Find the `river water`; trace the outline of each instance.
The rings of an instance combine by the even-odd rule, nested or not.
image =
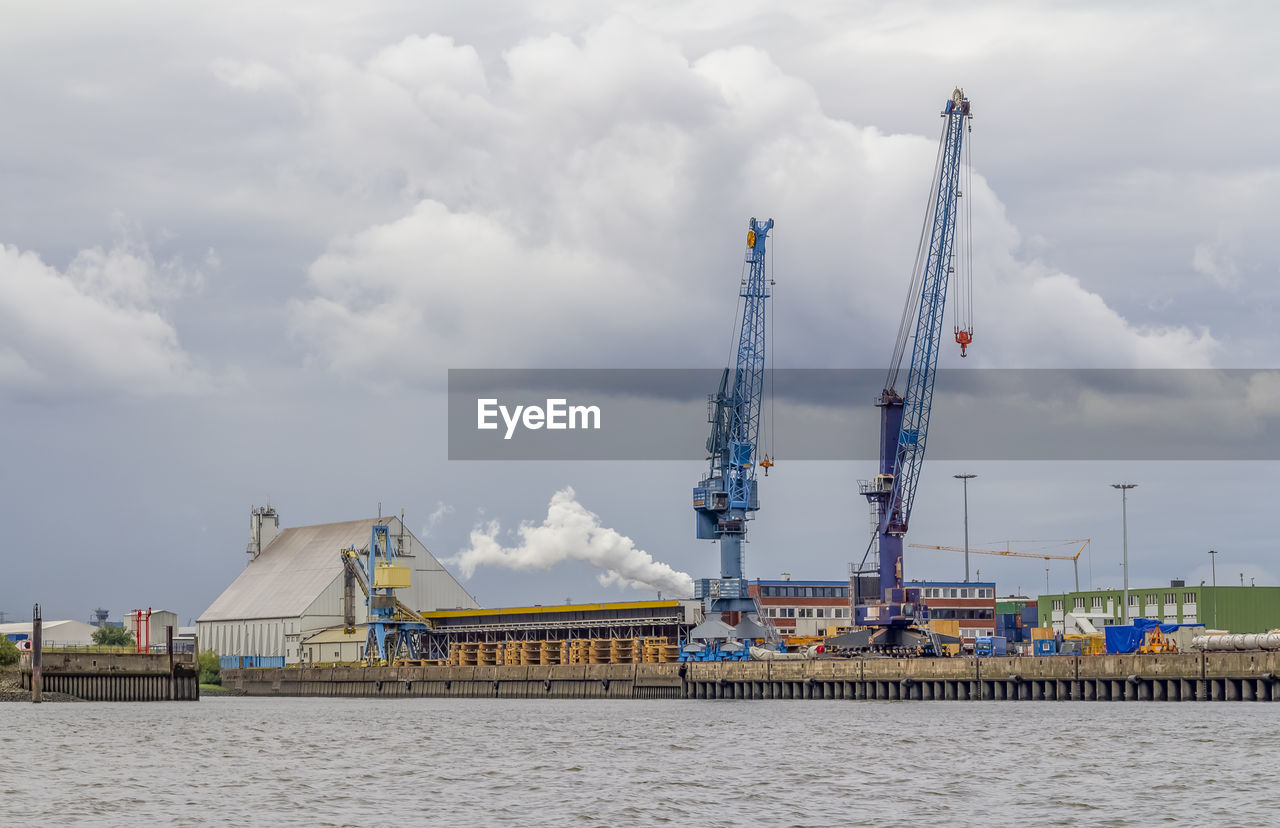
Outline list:
[[[1200,825],[1272,825],[1280,821],[1280,790],[1275,776],[1280,705],[1241,703],[674,701],[427,699],[384,700],[220,697],[189,703],[0,705],[0,825],[573,825],[1010,825],[1133,826],[1157,823]]]

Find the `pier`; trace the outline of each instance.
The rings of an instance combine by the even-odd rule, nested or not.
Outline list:
[[[819,660],[803,662],[767,662],[549,666],[252,668],[223,670],[223,685],[251,696],[282,696],[699,699],[757,700],[774,699],[944,701],[1280,701],[1280,652],[1260,652],[993,658],[884,659]]]
[[[89,701],[193,701],[199,699],[199,670],[194,653],[153,653],[109,652],[87,648],[83,650],[43,650],[41,662],[33,667],[31,654],[25,654],[20,669],[23,689],[32,690],[34,699],[42,692],[61,693]]]

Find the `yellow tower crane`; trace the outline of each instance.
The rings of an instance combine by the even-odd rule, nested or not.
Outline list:
[[[1055,541],[1004,541],[1005,549],[999,550],[968,548],[968,553],[1000,556],[1030,558],[1045,560],[1072,560],[1075,577],[1075,591],[1079,592],[1078,559],[1091,540],[1086,538]],[[1011,546],[1016,543],[1038,543],[1059,546],[1080,544],[1079,549],[1072,555],[1056,554],[1034,551],[1014,551]],[[916,544],[910,544],[912,548],[931,550],[962,552],[967,551],[962,547]]]

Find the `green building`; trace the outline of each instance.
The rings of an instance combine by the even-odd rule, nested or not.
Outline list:
[[[1280,628],[1280,586],[1186,586],[1184,582],[1176,580],[1163,587],[1130,587],[1129,592],[1129,618],[1141,617],[1155,619],[1165,623],[1202,623],[1206,628],[1239,633],[1263,632]],[[1053,626],[1060,631],[1067,613],[1088,619],[1097,628],[1122,623],[1123,590],[1109,589],[1042,595],[1038,605],[1039,627]]]

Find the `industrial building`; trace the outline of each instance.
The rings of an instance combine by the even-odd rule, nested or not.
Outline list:
[[[245,551],[250,557],[244,570],[196,621],[201,649],[213,649],[230,665],[272,666],[299,663],[303,656],[302,641],[320,631],[342,626],[344,611],[344,567],[339,551],[349,548],[366,549],[374,526],[387,525],[400,564],[411,569],[411,586],[396,591],[399,599],[414,610],[478,608],[476,600],[396,517],[381,517],[279,530],[279,517],[270,506],[251,510],[249,543]],[[364,596],[356,595],[356,620],[365,620]]]
[[[959,635],[965,646],[972,646],[977,637],[995,635],[996,617],[995,582],[965,581],[912,581],[905,584],[905,588],[919,588],[921,600],[928,606],[930,620],[958,620]]]
[[[754,580],[748,584],[749,595],[756,600],[762,614],[761,621],[772,625],[780,635],[790,637],[810,637],[824,635],[831,626],[847,627],[850,623],[851,610],[849,581],[836,580],[816,580],[794,581],[788,578],[779,580]]]
[[[447,659],[454,644],[477,642],[505,644],[509,642],[594,640],[615,639],[627,640],[664,638],[673,644],[687,640],[689,631],[702,621],[701,604],[695,600],[656,600],[652,601],[534,606],[504,608],[436,610],[422,613],[432,627],[420,649],[428,659]]]
[[[1187,586],[1183,580],[1174,580],[1164,587],[1130,587],[1128,618],[1150,618],[1166,623],[1193,624],[1200,623],[1211,629],[1240,633],[1263,632],[1280,627],[1280,586]],[[1038,610],[1040,627],[1053,627],[1056,632],[1075,632],[1074,619],[1083,619],[1099,630],[1106,626],[1123,623],[1123,589],[1107,589],[1040,596]]]
[[[167,643],[167,628],[171,626],[175,639],[179,636],[178,616],[174,612],[162,610],[143,610],[139,609],[124,613],[124,628],[134,635],[135,641],[147,649],[163,649]]]
[[[46,620],[41,623],[42,645],[47,647],[68,646],[85,646],[93,644],[92,637],[97,628],[91,624],[72,620]],[[21,622],[0,624],[0,635],[12,641],[18,641],[31,638],[33,631],[33,622]]]

